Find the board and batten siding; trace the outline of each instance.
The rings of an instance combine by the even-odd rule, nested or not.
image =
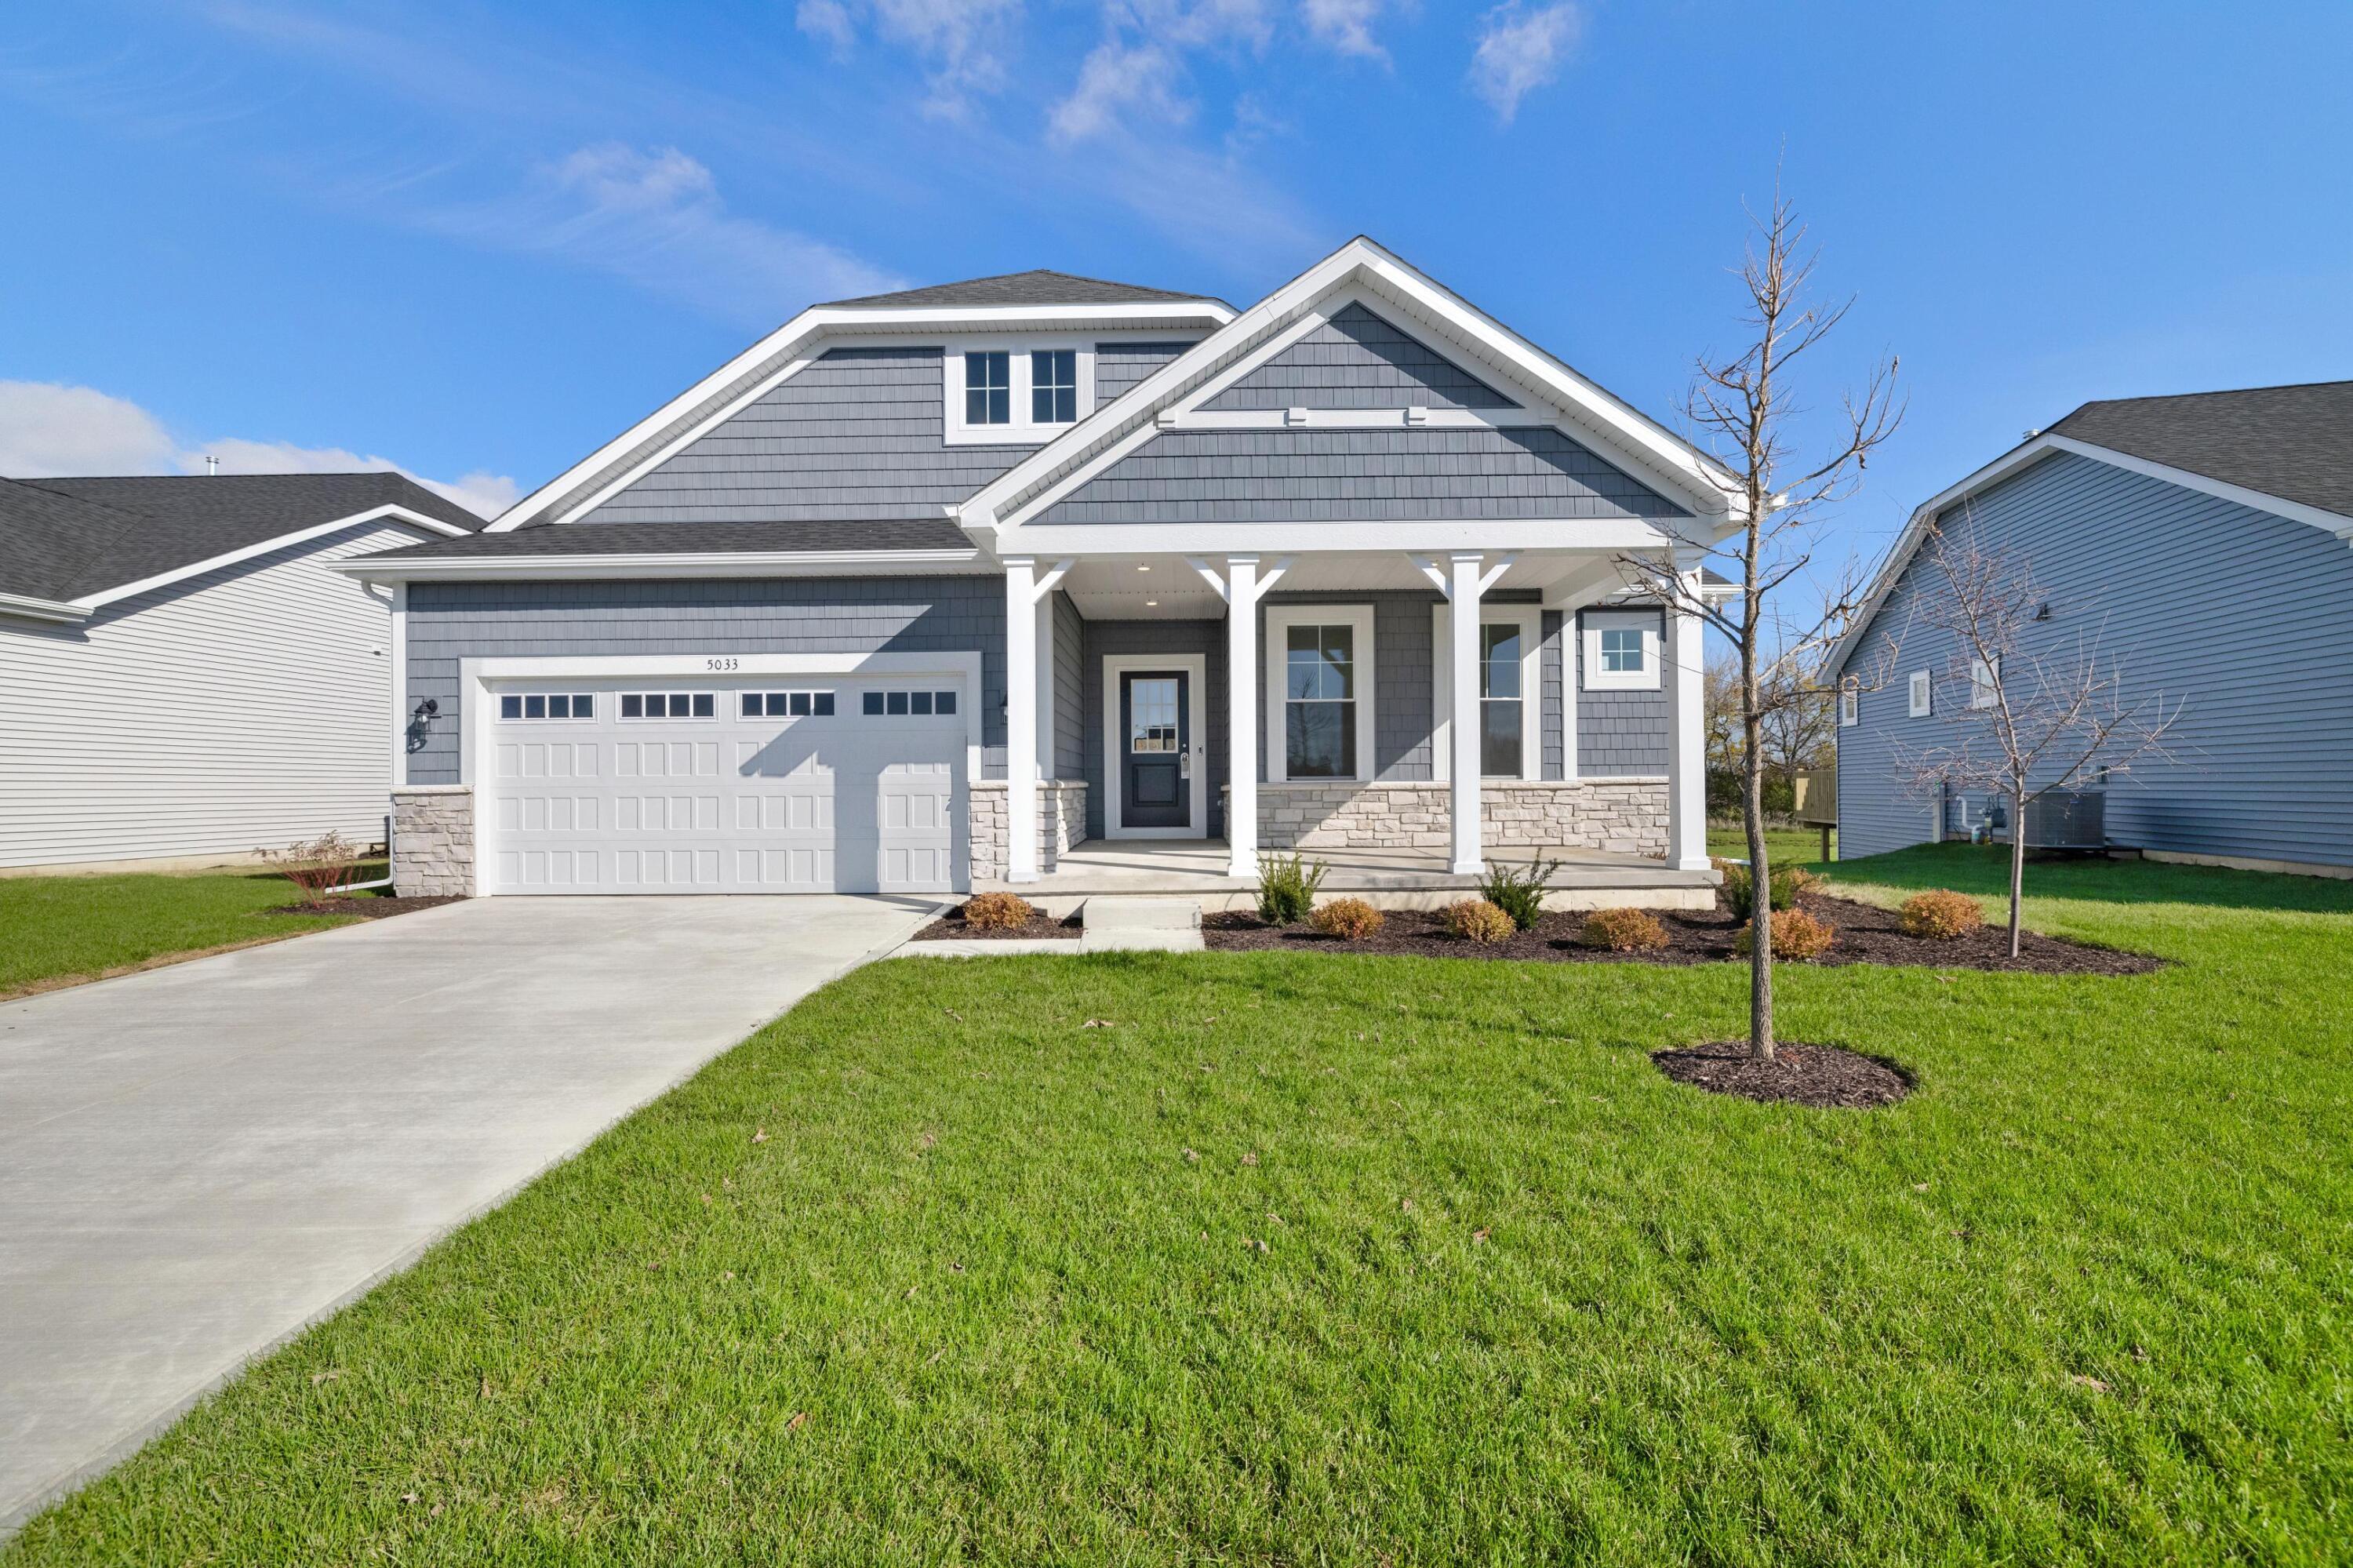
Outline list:
[[[434,698],[441,712],[407,759],[408,783],[429,785],[459,782],[459,722],[461,661],[470,658],[978,652],[983,660],[983,778],[1003,778],[1005,758],[1005,589],[998,576],[780,579],[565,581],[529,583],[416,583],[410,588],[407,621],[408,707]]]
[[[2086,636],[2124,666],[2126,701],[2158,695],[2183,708],[2169,745],[2177,762],[2144,762],[2106,788],[2105,825],[2114,844],[2162,852],[2324,864],[2353,864],[2353,547],[2320,529],[2073,454],[2061,454],[2008,479],[1943,515],[1947,530],[2026,561],[2054,610],[2035,630],[2054,650],[2071,650]],[[1905,794],[1894,771],[1893,743],[1951,731],[1938,716],[1910,718],[1906,678],[1915,669],[1934,672],[1936,713],[1967,700],[1966,679],[1953,670],[1957,649],[1914,623],[1917,597],[1939,591],[1934,567],[1923,555],[1908,565],[1857,646],[1848,671],[1885,684],[1860,694],[1861,723],[1838,731],[1841,853],[1877,853],[1930,838],[1935,804]]]
[[[245,853],[335,831],[364,845],[382,839],[390,798],[390,620],[387,605],[326,563],[419,542],[418,530],[365,524],[114,603],[80,626],[0,620],[0,865],[13,867]]]

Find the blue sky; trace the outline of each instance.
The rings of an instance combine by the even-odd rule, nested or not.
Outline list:
[[[0,472],[176,471],[214,451],[232,469],[391,463],[489,503],[554,474],[807,302],[904,283],[1045,266],[1250,301],[1357,231],[1369,233],[1639,406],[1671,419],[1695,353],[1732,343],[1743,204],[1768,194],[1778,161],[1821,248],[1823,282],[1860,300],[1813,387],[1823,408],[1879,353],[1900,354],[1911,417],[1841,520],[1833,547],[1873,555],[1916,502],[2085,398],[2353,376],[2352,6],[1630,5],[1627,0],[712,0],[690,5],[18,2],[0,23],[0,161],[16,222],[0,253]]]

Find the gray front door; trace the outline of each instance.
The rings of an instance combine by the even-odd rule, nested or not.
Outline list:
[[[1191,813],[1191,737],[1189,732],[1189,673],[1182,671],[1122,673],[1120,679],[1120,736],[1116,744],[1122,825],[1126,828],[1184,829],[1194,827]]]

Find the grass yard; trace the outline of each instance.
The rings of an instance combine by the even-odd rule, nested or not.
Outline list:
[[[1767,830],[1767,852],[1775,864],[1813,864],[1822,860],[1822,840],[1819,827],[1771,827]],[[1738,823],[1710,822],[1707,838],[1709,853],[1714,856],[1746,860],[1748,853],[1744,831]],[[1838,839],[1834,829],[1831,840],[1834,852]]]
[[[2105,863],[2034,869],[2038,928],[2161,952],[2179,967],[2128,980],[1854,969],[1783,971],[1788,1033],[1893,1054],[1920,1077],[1911,1099],[1881,1113],[1806,1111],[1705,1097],[1662,1078],[1645,1053],[1737,1030],[1746,971],[1261,954],[885,962],[833,985],[353,1308],[270,1358],[103,1481],[29,1525],[7,1563],[2316,1563],[2345,1560],[2353,1536],[2353,885]],[[2000,857],[1952,846],[1841,866],[1878,889],[1999,885]]]
[[[265,916],[259,912],[295,901],[298,890],[276,874],[237,870],[200,874],[88,875],[0,879],[0,998],[90,979],[164,960],[349,923],[350,916]],[[380,865],[364,874],[381,874]]]

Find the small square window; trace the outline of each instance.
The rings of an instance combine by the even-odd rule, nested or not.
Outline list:
[[[884,694],[879,692],[871,691],[863,694],[862,711],[865,715],[881,715],[885,710]]]
[[[523,717],[531,719],[543,718],[547,716],[547,698],[542,694],[528,694],[523,699]]]
[[[835,713],[835,700],[832,692],[820,692],[810,694],[814,716],[833,716]]]
[[[891,715],[904,715],[908,711],[908,703],[909,694],[903,691],[892,691],[886,694],[886,711]]]
[[[956,693],[953,690],[943,690],[934,694],[934,713],[943,715],[954,715],[956,712]]]
[[[922,715],[929,715],[933,710],[932,694],[927,691],[918,691],[909,694],[911,714]]]
[[[783,714],[788,716],[807,716],[811,711],[809,694],[804,691],[784,694],[770,694],[770,714]]]
[[[1639,673],[1643,668],[1643,633],[1640,628],[1607,628],[1600,632],[1603,670],[1612,673]]]
[[[715,694],[701,693],[692,695],[692,717],[711,717],[715,715]]]
[[[620,716],[624,718],[638,718],[643,716],[644,696],[639,694],[624,694],[620,700]]]
[[[752,717],[760,715],[762,712],[762,698],[760,693],[744,693],[741,701],[741,709],[742,716]]]
[[[572,717],[571,700],[568,694],[551,694],[548,699],[549,717],[558,719]]]
[[[1039,351],[1032,354],[1032,422],[1041,424],[1074,422],[1078,418],[1076,352],[1072,350]]]
[[[522,717],[522,701],[521,695],[508,694],[501,697],[501,717],[506,719],[516,719]]]
[[[965,355],[966,384],[965,422],[969,425],[1003,425],[1010,423],[1009,352],[972,352]]]
[[[595,700],[591,694],[573,694],[571,700],[571,716],[575,719],[587,719],[595,716]]]

